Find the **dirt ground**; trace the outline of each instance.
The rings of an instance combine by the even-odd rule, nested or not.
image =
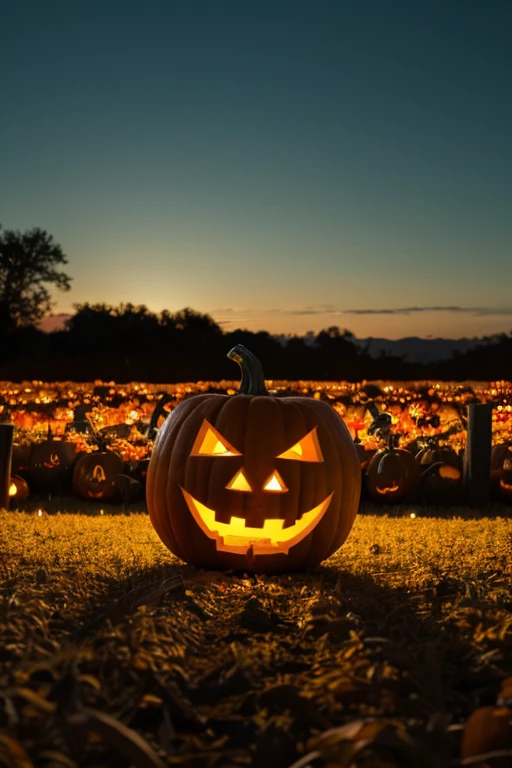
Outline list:
[[[362,766],[366,768],[444,768],[462,764],[459,759],[462,725],[475,708],[495,701],[501,680],[512,674],[512,519],[449,519],[360,514],[346,543],[335,555],[315,570],[298,574],[260,577],[242,573],[201,571],[180,563],[163,547],[145,514],[89,515],[70,513],[40,515],[0,511],[0,767],[76,768],[188,766],[286,768]]]

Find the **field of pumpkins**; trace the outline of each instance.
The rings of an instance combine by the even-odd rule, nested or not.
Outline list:
[[[10,509],[21,508],[27,500],[72,495],[88,501],[129,503],[144,499],[146,474],[155,438],[165,419],[182,400],[200,393],[236,394],[238,382],[222,381],[167,385],[103,383],[0,383],[0,421],[14,423],[14,444],[11,470]],[[467,405],[474,403],[493,403],[490,491],[494,500],[512,504],[512,384],[508,382],[378,382],[366,383],[298,381],[266,381],[269,393],[277,398],[298,395],[324,400],[334,409],[350,431],[359,455],[363,477],[363,497],[381,504],[398,504],[417,501],[438,505],[463,503],[462,468],[467,432]]]

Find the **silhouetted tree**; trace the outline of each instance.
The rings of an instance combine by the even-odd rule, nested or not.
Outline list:
[[[36,324],[42,317],[50,311],[52,304],[48,285],[52,285],[61,290],[69,290],[71,278],[56,268],[67,263],[67,258],[60,247],[46,231],[36,228],[23,233],[12,230],[4,230],[0,229],[0,330],[3,334],[15,331],[18,327]]]
[[[359,359],[363,353],[356,344],[354,335],[346,329],[342,331],[338,326],[332,326],[319,332],[316,338],[316,343],[319,365],[319,377],[330,379],[342,379],[355,381],[361,378],[361,368]]]

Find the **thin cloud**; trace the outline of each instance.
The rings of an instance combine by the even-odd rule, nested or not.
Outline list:
[[[407,315],[415,313],[434,312],[444,312],[466,314],[471,314],[479,316],[488,315],[512,315],[512,308],[471,307],[451,306],[428,306],[426,307],[412,307],[372,309],[374,308],[342,310],[344,314],[363,315]]]
[[[385,315],[390,316],[437,312],[445,312],[455,314],[464,314],[478,316],[512,316],[512,307],[497,308],[489,307],[467,307],[455,305],[435,306],[415,306],[392,308],[366,308],[344,309],[329,305],[321,306],[312,306],[294,309],[270,308],[263,309],[247,308],[227,308],[211,310],[214,315],[230,315],[234,313],[247,316],[248,321],[253,315],[264,316],[276,315],[289,316],[333,316],[352,315],[356,316],[373,315]],[[239,318],[235,320],[226,318],[226,322],[240,322]]]

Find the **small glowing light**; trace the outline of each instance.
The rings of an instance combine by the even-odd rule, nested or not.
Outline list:
[[[102,509],[100,509],[100,515],[104,515],[104,510]]]
[[[17,492],[17,487],[15,483],[11,483],[9,489],[9,496],[15,496]]]
[[[415,519],[416,518],[416,514],[414,512],[410,514],[410,517],[411,519]]]
[[[40,508],[37,513],[37,514],[40,518],[43,514],[43,512]]]

